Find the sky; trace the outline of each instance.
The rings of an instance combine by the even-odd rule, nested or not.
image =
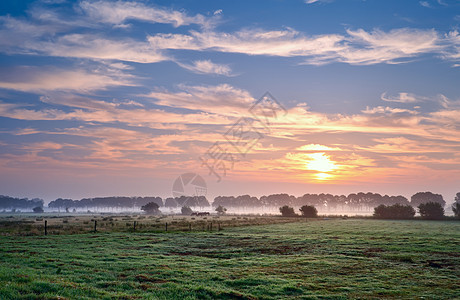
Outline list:
[[[147,1],[92,1],[40,0],[36,1],[1,1],[0,9],[0,194],[30,198],[39,197],[48,202],[60,197],[75,199],[100,196],[173,196],[173,182],[184,173],[198,174],[206,183],[208,200],[220,195],[265,195],[285,192],[299,197],[306,193],[348,194],[361,191],[409,197],[419,191],[441,193],[449,204],[460,188],[460,0],[417,1],[379,0]]]

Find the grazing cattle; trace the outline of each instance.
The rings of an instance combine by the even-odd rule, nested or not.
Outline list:
[[[193,216],[207,216],[211,214],[208,212],[194,212],[190,215]]]

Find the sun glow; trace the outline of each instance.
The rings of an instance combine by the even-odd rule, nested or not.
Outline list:
[[[315,176],[317,180],[324,180],[331,179],[334,175],[328,173],[335,170],[339,167],[331,160],[329,156],[324,153],[312,153],[307,155],[311,160],[306,163],[306,169],[319,172]]]

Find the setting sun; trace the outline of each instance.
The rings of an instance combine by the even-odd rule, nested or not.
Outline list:
[[[338,168],[337,167],[334,162],[330,160],[329,156],[324,153],[313,153],[308,155],[311,159],[311,161],[307,162],[306,166],[308,170],[312,170],[322,172],[329,172],[334,170]]]

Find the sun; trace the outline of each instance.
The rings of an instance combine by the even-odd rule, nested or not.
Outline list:
[[[319,173],[315,174],[317,180],[325,180],[329,179],[334,176],[328,172],[335,171],[338,167],[335,162],[331,160],[329,156],[324,153],[313,153],[308,154],[309,160],[306,164],[307,170],[316,171]]]

